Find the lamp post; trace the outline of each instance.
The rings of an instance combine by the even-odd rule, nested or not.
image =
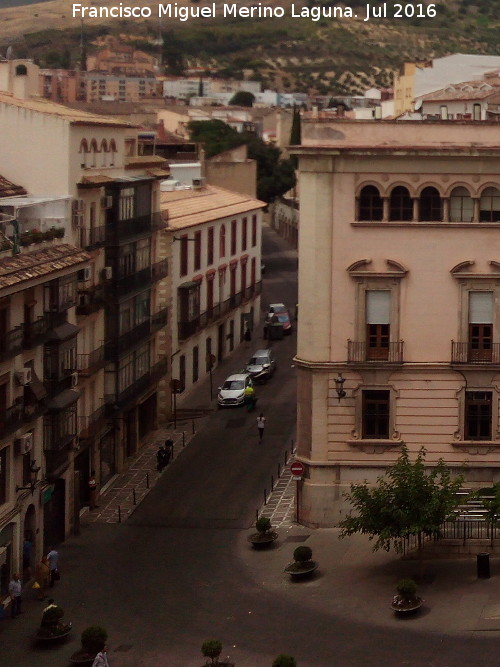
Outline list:
[[[23,490],[27,490],[31,491],[32,496],[33,495],[38,481],[38,474],[40,470],[40,466],[36,466],[36,460],[33,460],[30,465],[30,471],[29,469],[30,476],[30,480],[27,486],[16,486],[16,492]]]
[[[335,387],[339,402],[340,402],[341,398],[343,398],[346,396],[346,392],[343,388],[344,382],[345,382],[345,378],[343,378],[341,373],[340,372],[336,379],[335,380]]]

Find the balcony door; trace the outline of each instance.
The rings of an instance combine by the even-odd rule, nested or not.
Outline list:
[[[368,290],[366,293],[366,360],[388,360],[389,356],[390,328],[390,310],[391,292],[388,290]]]
[[[469,292],[469,333],[468,348],[469,350],[468,361],[473,362],[487,362],[492,360],[493,338],[493,293],[484,291],[478,292]]]

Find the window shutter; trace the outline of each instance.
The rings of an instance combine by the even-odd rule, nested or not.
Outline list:
[[[491,324],[493,321],[493,292],[469,292],[469,323],[478,324]]]
[[[366,324],[390,324],[390,310],[391,292],[388,290],[368,290],[366,293]]]

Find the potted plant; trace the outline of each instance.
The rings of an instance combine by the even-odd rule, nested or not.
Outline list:
[[[38,230],[34,228],[31,232],[32,241],[35,243],[39,243],[43,241],[44,239],[44,234]]]
[[[298,546],[293,553],[294,562],[287,565],[284,571],[289,574],[294,578],[303,577],[311,574],[317,569],[318,565],[316,561],[312,560],[312,551],[310,547],[304,546]]]
[[[70,656],[70,663],[82,665],[92,664],[96,655],[104,648],[107,640],[107,633],[105,629],[99,626],[90,626],[83,631],[81,637],[81,649]]]
[[[297,667],[296,660],[292,656],[285,654],[281,654],[272,662],[272,667]]]
[[[250,534],[247,539],[251,542],[254,548],[262,548],[271,544],[276,540],[278,536],[277,532],[272,530],[271,522],[269,518],[265,517],[261,517],[256,520],[255,527],[257,532]]]
[[[48,605],[43,611],[41,623],[36,635],[36,640],[43,642],[49,642],[56,641],[65,637],[69,634],[72,628],[72,624],[63,622],[64,610],[51,599]]]
[[[65,234],[65,228],[63,227],[59,227],[61,228],[52,228],[54,232],[54,237],[57,238],[63,238]]]
[[[393,597],[391,608],[397,613],[403,613],[414,612],[420,608],[423,602],[422,598],[416,595],[417,589],[417,585],[413,579],[404,579],[399,581],[396,588],[398,594]]]
[[[221,667],[234,667],[234,663],[228,661],[228,660],[221,662],[220,663],[218,659],[222,650],[222,643],[218,640],[206,640],[202,645],[201,651],[204,657],[210,659],[210,663],[207,659],[206,665],[218,665]]]

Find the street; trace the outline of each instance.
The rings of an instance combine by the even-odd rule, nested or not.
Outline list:
[[[66,612],[65,619],[72,622],[74,630],[68,642],[49,648],[33,646],[32,639],[44,604],[27,601],[24,616],[12,622],[9,617],[0,623],[0,667],[66,667],[69,655],[79,648],[79,634],[88,625],[102,625],[109,633],[110,667],[202,667],[201,644],[208,639],[219,639],[223,644],[222,660],[228,654],[237,667],[269,667],[280,652],[294,655],[299,667],[415,666],[486,667],[498,664],[499,633],[442,634],[416,631],[407,622],[385,627],[344,615],[342,600],[335,596],[336,590],[321,593],[327,581],[321,576],[303,584],[290,584],[281,570],[267,567],[277,557],[284,566],[296,544],[286,543],[284,531],[274,552],[252,551],[245,539],[263,502],[262,492],[295,435],[295,370],[293,366],[297,332],[273,344],[279,369],[267,385],[257,387],[258,409],[249,415],[244,408],[214,411],[178,458],[168,468],[125,524],[85,523],[81,534],[60,545],[62,578],[53,595]],[[266,268],[262,304],[281,300],[293,309],[296,302],[296,256],[271,230],[265,229],[264,254]],[[206,380],[186,403],[198,407],[210,403]],[[263,345],[262,331],[256,330],[249,348],[237,353],[237,358],[247,356]],[[259,444],[255,417],[262,410],[268,419],[263,442]],[[314,532],[295,525],[289,533],[298,536]],[[216,375],[237,370],[228,359]],[[372,602],[368,591],[359,597],[368,607]],[[360,578],[360,588],[370,585]]]

